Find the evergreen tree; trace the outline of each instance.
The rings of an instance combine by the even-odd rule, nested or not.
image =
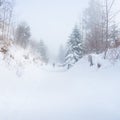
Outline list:
[[[76,63],[81,57],[82,59],[83,53],[83,47],[82,40],[80,32],[80,30],[79,30],[77,25],[76,24],[75,28],[74,28],[72,33],[70,37],[68,42],[67,43],[67,50],[65,60],[66,65],[68,65],[68,70],[69,68],[69,67]]]
[[[63,64],[65,61],[65,50],[63,46],[61,45],[59,49],[58,59],[59,63]]]
[[[43,41],[41,40],[40,39],[39,48],[38,46],[38,51],[40,55],[41,60],[46,63],[48,62],[47,49]]]
[[[15,39],[16,37],[16,43],[21,46],[21,47],[26,48],[29,42],[30,37],[31,35],[30,31],[30,27],[25,23],[20,23],[22,24],[19,24],[16,30]]]

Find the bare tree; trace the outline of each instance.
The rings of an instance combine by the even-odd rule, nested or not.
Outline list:
[[[102,5],[98,0],[90,0],[89,5],[89,7],[85,10],[84,15],[84,25],[86,30],[85,41],[86,41],[85,44],[86,47],[88,52],[94,52],[98,53],[103,51],[102,45],[103,47],[103,43],[104,33],[103,35],[104,29],[104,17]]]
[[[112,9],[115,4],[116,0],[110,0],[112,1],[106,0],[105,1],[105,21],[106,31],[105,35],[106,33],[105,37],[106,35],[106,40],[105,38],[106,42],[105,51],[104,58],[106,58],[106,56],[109,46],[108,47],[109,43],[108,44],[109,41],[109,36],[110,38],[109,32],[111,23],[118,14],[119,14],[120,10],[116,11],[118,12],[112,13]],[[109,1],[109,2],[108,3],[108,1]]]
[[[13,10],[13,0],[1,0],[0,3],[0,26],[2,33],[1,39],[4,40],[4,41],[9,39],[9,35],[11,26],[10,27],[11,23],[12,16]]]
[[[85,29],[85,44],[87,51],[87,53],[95,52],[98,53],[105,51],[104,57],[105,59],[109,46],[110,48],[110,43],[111,37],[115,32],[115,31],[117,32],[118,30],[113,31],[110,29],[114,29],[110,26],[113,26],[113,22],[115,17],[119,14],[120,11],[114,12],[113,11],[113,7],[115,4],[116,0],[104,0],[104,2],[103,3],[97,0],[90,0],[88,8],[85,10],[84,15],[84,19],[83,17]],[[114,23],[115,25],[115,22]]]

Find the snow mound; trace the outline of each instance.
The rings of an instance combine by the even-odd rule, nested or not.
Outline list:
[[[0,54],[0,120],[78,120],[82,119],[83,120],[120,120],[120,97],[119,93],[120,89],[119,70],[120,67],[116,64],[112,65],[110,61],[103,59],[103,55],[98,55],[92,54],[94,66],[90,67],[88,60],[88,56],[84,57],[69,70],[62,72],[62,68],[56,67],[58,66],[52,67],[51,65],[47,66],[42,66],[37,63],[33,62],[34,55],[33,55],[28,51],[20,48],[12,47],[5,57],[4,60],[4,55]],[[101,68],[97,69],[97,63],[102,64]],[[15,65],[19,72],[16,75],[16,69],[14,69]],[[25,59],[24,55],[29,56],[29,59]],[[11,58],[10,56],[11,55],[15,58]]]

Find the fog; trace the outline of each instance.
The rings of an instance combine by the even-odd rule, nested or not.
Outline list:
[[[52,53],[56,54],[60,44],[64,44],[67,41],[68,37],[72,30],[75,24],[79,24],[80,18],[82,14],[83,9],[85,8],[88,2],[88,0],[47,0],[24,0],[24,2],[20,0],[17,0],[16,3],[15,8],[17,12],[16,13],[17,17],[16,18],[18,23],[21,21],[25,21],[30,25],[32,34],[32,37],[37,40],[43,39],[47,45],[49,49]]]
[[[38,41],[41,39],[44,40],[48,47],[50,52],[53,54],[57,54],[58,50],[60,45],[65,43],[67,40],[75,24],[80,24],[80,20],[84,9],[87,7],[89,0],[66,0],[44,0],[24,0],[24,2],[20,0],[16,0],[15,9],[16,13],[15,13],[17,17],[16,18],[17,23],[22,22],[20,21],[25,21],[29,24],[31,28],[32,38]],[[116,0],[115,7],[112,9],[117,10],[115,9],[119,10],[119,6],[118,2],[120,2],[119,0]],[[120,17],[116,18],[119,19]]]
[[[119,10],[120,0],[103,0],[101,1],[106,2],[105,6],[97,1],[92,0],[88,7],[88,0],[23,0],[16,0],[14,10],[12,9],[13,1],[6,0],[0,2],[0,43],[0,120],[120,120],[120,97],[119,93],[120,89],[120,24]],[[82,25],[83,25],[85,29],[79,30],[81,18],[85,19]],[[11,11],[15,12],[13,17]],[[86,10],[83,17],[83,10]],[[114,19],[110,19],[112,15]],[[116,17],[116,10],[118,15]],[[27,24],[23,23],[21,22],[26,22]],[[65,46],[61,46],[62,43]],[[60,45],[62,49],[59,49]],[[16,23],[12,26],[14,22]],[[31,31],[29,28],[30,25]]]

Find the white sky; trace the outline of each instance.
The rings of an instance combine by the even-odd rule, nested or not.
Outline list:
[[[88,3],[88,0],[23,0],[16,0],[16,6],[15,4],[17,17],[17,22],[21,21],[25,21],[30,25],[33,37],[38,40],[43,39],[48,46],[49,44],[50,51],[54,52],[55,53],[60,44],[66,42],[70,33],[71,33],[72,29],[76,23],[80,20],[80,15],[81,17],[82,10],[85,6],[86,3]]]
[[[79,23],[81,14],[83,9],[87,6],[89,0],[23,0],[16,0],[15,10],[16,12],[17,17],[16,18],[18,23],[21,21],[25,21],[30,25],[33,38],[34,38],[37,40],[43,39],[49,48],[49,50],[53,53],[57,53],[57,50],[62,43],[64,44],[67,40],[72,30],[72,29],[76,23]],[[116,3],[117,3],[119,2],[119,4],[114,4],[116,5],[115,6],[114,8],[119,8],[120,5],[120,0],[116,0]]]

